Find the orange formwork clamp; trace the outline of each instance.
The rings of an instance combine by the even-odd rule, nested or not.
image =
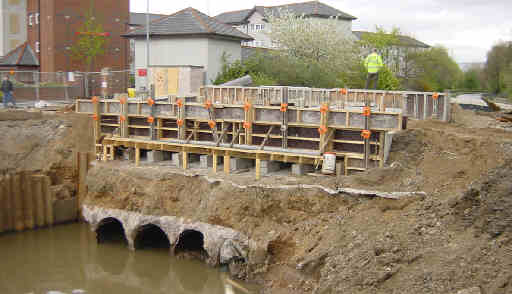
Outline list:
[[[439,97],[439,93],[435,92],[437,93],[433,93],[432,97],[434,98],[432,99],[438,99]]]
[[[330,107],[326,104],[322,104],[322,106],[320,108],[320,112],[324,114],[328,112],[329,108]]]
[[[93,114],[92,117],[93,120],[96,121],[98,120],[98,115],[97,114]]]
[[[370,107],[366,106],[364,107],[363,108],[363,116],[365,116],[369,117],[371,115],[371,111]]]
[[[177,106],[180,108],[184,107],[183,106],[183,102],[182,99],[178,99],[176,102]]]
[[[364,130],[361,132],[361,136],[365,139],[370,139],[371,135],[371,131],[369,130]]]
[[[183,126],[184,122],[182,119],[178,119],[177,122],[177,124],[179,127]]]
[[[153,116],[149,116],[147,119],[147,122],[151,124],[154,122],[154,117]]]
[[[99,102],[99,98],[97,96],[93,96],[91,100],[93,104],[95,104]]]
[[[121,97],[119,101],[120,101],[120,104],[126,104],[127,100],[126,97]]]
[[[253,125],[249,122],[244,122],[243,125],[244,129],[250,129],[252,126]]]
[[[204,105],[204,106],[206,109],[210,109],[212,106],[212,102],[209,100],[207,100]]]
[[[123,115],[120,116],[120,121],[122,122],[126,121],[126,117]]]
[[[244,105],[244,109],[246,112],[250,110],[252,106],[249,102],[246,102]]]
[[[152,98],[148,98],[147,100],[147,104],[150,106],[152,106],[156,103],[155,102]]]
[[[345,95],[349,92],[348,91],[346,88],[342,88],[341,90],[340,88],[340,93],[344,95]]]
[[[320,134],[321,135],[325,134],[325,132],[326,134],[328,130],[326,126],[320,126],[318,129],[318,131]]]
[[[282,103],[280,107],[280,111],[282,112],[286,112],[288,109],[288,104],[284,103]]]
[[[216,122],[212,120],[211,119],[208,123],[208,124],[211,129],[214,129],[215,125],[216,127]]]

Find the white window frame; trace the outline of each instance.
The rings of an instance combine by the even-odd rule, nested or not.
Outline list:
[[[40,53],[40,43],[41,42],[37,41],[35,43],[35,49],[36,53]]]
[[[28,17],[28,24],[29,26],[33,26],[33,16],[34,16],[31,12]]]
[[[41,14],[37,13],[35,15],[35,24],[38,25],[39,25],[40,19],[40,15]]]
[[[255,31],[257,32],[261,30],[261,25],[260,24],[256,24],[255,27]]]
[[[250,30],[252,33],[255,29],[255,25],[254,24],[250,24]]]

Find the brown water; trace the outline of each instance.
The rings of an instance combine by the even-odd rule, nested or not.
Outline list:
[[[257,293],[256,287],[230,280],[227,274],[197,261],[177,259],[170,256],[168,250],[156,249],[136,251],[131,251],[123,243],[107,243],[97,244],[95,235],[86,224],[71,224],[40,230],[0,235],[0,294],[47,293],[52,290],[70,294],[75,290],[81,289],[91,294],[170,293],[202,293],[215,294],[248,293],[236,287],[244,287],[252,293]]]

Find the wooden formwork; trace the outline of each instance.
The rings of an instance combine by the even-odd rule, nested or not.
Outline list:
[[[404,92],[274,87],[222,87],[211,86],[202,88],[200,96],[188,99],[171,97],[163,101],[139,101],[122,98],[109,100],[77,100],[76,112],[90,114],[96,121],[94,127],[100,150],[104,148],[105,157],[113,157],[114,147],[121,146],[137,149],[136,159],[142,149],[182,152],[185,166],[189,153],[214,155],[214,166],[218,156],[248,158],[258,160],[271,160],[304,164],[321,164],[325,152],[335,153],[339,161],[344,160],[345,175],[354,170],[360,171],[384,165],[384,149],[387,132],[401,129],[403,113],[421,114],[424,118],[439,115],[447,106],[445,94]],[[365,128],[372,132],[366,141],[360,134]],[[372,111],[368,117],[363,110],[365,104]]]

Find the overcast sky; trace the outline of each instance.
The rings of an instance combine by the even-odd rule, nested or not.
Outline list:
[[[353,30],[374,30],[376,25],[383,26],[387,29],[398,27],[403,32],[431,45],[442,45],[450,49],[451,54],[457,62],[485,62],[487,52],[498,40],[512,40],[512,0],[386,0],[322,0],[322,2],[358,18],[353,23]],[[184,0],[179,1],[165,0],[149,0],[151,13],[170,14],[190,6],[212,16],[228,11],[253,8],[254,5],[271,6],[305,1],[281,0]],[[131,0],[131,12],[145,12],[147,0]]]

